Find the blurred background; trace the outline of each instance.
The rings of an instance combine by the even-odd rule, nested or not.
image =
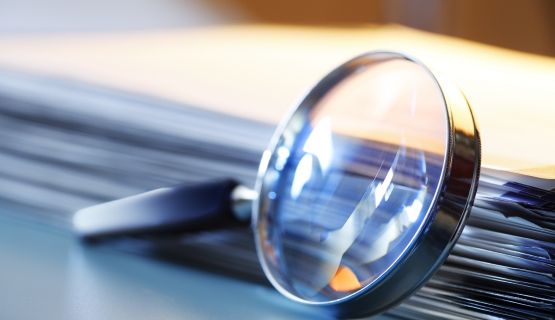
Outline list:
[[[455,82],[467,96],[474,109],[482,135],[483,163],[492,167],[555,178],[555,152],[546,152],[543,141],[555,138],[550,128],[555,98],[555,4],[550,0],[468,1],[404,0],[382,1],[284,1],[264,2],[245,0],[172,0],[72,1],[0,0],[0,91],[4,102],[0,111],[3,121],[4,172],[18,187],[9,186],[4,179],[0,196],[20,204],[62,213],[65,226],[73,211],[82,206],[173,183],[234,174],[245,183],[252,185],[257,161],[275,125],[304,91],[330,70],[347,59],[369,50],[399,50],[415,56]],[[127,164],[122,169],[123,155],[116,147],[118,139],[122,146],[136,148],[125,152]],[[204,153],[191,149],[191,145],[203,145]],[[155,156],[149,154],[162,145],[168,145]],[[84,166],[91,172],[79,171],[74,176],[71,171]],[[146,142],[139,146],[133,145],[133,138]],[[101,168],[106,175],[101,180],[97,174]],[[238,153],[247,158],[236,163]],[[21,170],[15,170],[12,164],[22,165]]]
[[[396,0],[388,1],[384,0],[312,1],[287,1],[221,0],[126,0],[114,2],[105,0],[89,1],[51,0],[47,1],[25,0],[1,0],[0,5],[0,32],[3,36],[42,33],[88,33],[164,29],[221,24],[256,23],[288,24],[321,26],[338,25],[353,27],[371,23],[378,24],[394,23],[431,32],[463,38],[512,49],[546,55],[555,55],[555,4],[549,0],[492,0],[488,1],[470,0]]]
[[[140,244],[156,257],[183,256],[177,270],[153,261],[82,249],[73,236],[71,218],[76,209],[164,186],[230,176],[252,187],[258,163],[277,122],[311,85],[343,61],[368,50],[400,50],[412,54],[456,82],[470,100],[482,134],[483,165],[548,178],[555,179],[555,149],[545,146],[555,139],[555,2],[550,0],[347,0],[343,1],[169,0],[0,0],[0,269],[0,318],[98,319],[145,318],[179,319],[192,312],[198,318],[244,318],[272,313],[276,318],[316,317],[312,312],[285,302],[266,286],[253,288],[208,274],[196,274],[181,265],[212,269],[267,285],[255,258],[249,230],[233,230],[190,236],[156,244]],[[425,291],[418,297],[419,311],[430,308]],[[404,304],[392,312],[401,316],[412,307]],[[215,309],[209,302],[214,300],[228,302]],[[191,283],[202,290],[192,291],[184,283]]]

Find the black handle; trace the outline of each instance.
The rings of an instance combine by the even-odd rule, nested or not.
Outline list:
[[[172,232],[185,232],[205,230],[239,222],[234,216],[232,206],[231,193],[239,184],[233,180],[227,179],[205,183],[158,189],[141,194],[85,208],[75,213],[73,221],[76,232],[83,238],[89,240],[94,240],[117,236],[154,234]]]

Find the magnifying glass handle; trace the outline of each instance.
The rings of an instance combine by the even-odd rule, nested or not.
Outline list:
[[[232,179],[225,179],[210,182],[158,189],[141,194],[85,208],[76,212],[73,218],[73,225],[79,236],[86,240],[94,240],[129,235],[147,235],[174,232],[190,232],[216,228],[233,224],[248,224],[250,217],[250,212],[246,212],[247,203],[253,195],[249,193],[250,189],[242,186]]]

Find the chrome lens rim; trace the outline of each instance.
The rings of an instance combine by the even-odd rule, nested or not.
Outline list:
[[[309,91],[281,122],[261,160],[255,188],[259,196],[253,201],[252,221],[258,258],[265,274],[274,287],[285,296],[292,300],[306,304],[320,306],[332,309],[335,313],[345,316],[363,316],[378,313],[399,303],[410,295],[426,282],[447,257],[459,236],[470,211],[476,191],[480,165],[480,149],[479,134],[469,105],[463,94],[449,82],[444,80],[419,61],[403,53],[387,51],[373,51],[358,56],[346,62],[328,74]],[[277,281],[267,265],[261,241],[259,217],[268,207],[267,199],[262,196],[276,177],[268,177],[268,166],[271,158],[279,145],[280,138],[284,135],[290,135],[296,126],[302,125],[303,116],[329,89],[362,66],[385,59],[404,59],[422,66],[433,78],[441,93],[446,107],[448,136],[446,156],[441,181],[441,187],[437,191],[426,222],[407,251],[402,254],[393,266],[372,283],[353,293],[337,300],[322,302],[307,301],[292,294]]]

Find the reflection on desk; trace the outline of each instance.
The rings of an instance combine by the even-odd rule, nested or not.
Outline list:
[[[270,287],[246,282],[184,266],[177,266],[119,252],[105,247],[82,247],[68,232],[8,217],[4,209],[0,214],[0,258],[2,269],[0,276],[0,318],[5,319],[204,319],[212,318],[241,319],[253,318],[266,319],[330,318],[316,310],[287,300]]]

